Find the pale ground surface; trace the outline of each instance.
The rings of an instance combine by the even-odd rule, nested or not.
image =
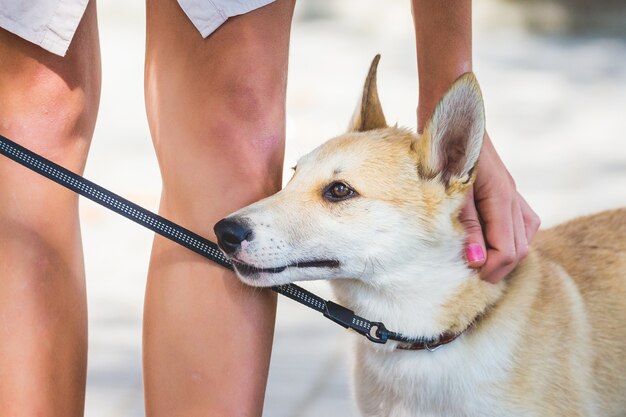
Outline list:
[[[623,40],[538,38],[517,30],[500,28],[491,11],[484,8],[476,11],[475,67],[485,95],[489,131],[524,195],[548,226],[577,215],[626,204],[626,44]],[[356,6],[355,0],[341,3],[334,17],[318,13],[318,19],[302,19],[302,15],[313,15],[313,1],[298,5],[300,18],[294,23],[288,107],[287,169],[302,154],[344,129],[351,114],[369,62],[375,53],[382,53],[378,84],[388,120],[413,127],[417,92],[411,22],[407,2],[381,2],[358,3],[362,16],[349,15],[348,6]],[[89,202],[81,202],[90,312],[90,343],[86,415],[90,417],[125,417],[144,415],[141,385],[141,318],[144,287],[152,234],[140,227]],[[143,80],[144,17],[143,2],[101,1],[99,7],[103,62],[103,88],[101,110],[86,175],[91,179],[152,210],[157,210],[160,185],[158,169],[151,147],[143,105]],[[346,353],[351,336],[315,313],[281,298],[264,415],[286,417],[323,415],[356,416],[348,385],[349,367]],[[324,284],[312,284],[312,289],[330,297]]]

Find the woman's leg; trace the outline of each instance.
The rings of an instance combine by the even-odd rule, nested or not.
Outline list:
[[[211,239],[215,239],[212,228],[219,219],[236,209],[277,191],[281,182],[285,127],[285,100],[290,26],[294,3],[290,0],[283,0],[231,19],[206,39],[202,38],[174,0],[147,0],[146,100],[149,123],[163,178],[160,213]],[[144,373],[148,416],[220,416],[261,414],[274,326],[275,298],[269,291],[247,288],[240,284],[232,273],[173,243],[157,237],[154,243],[147,288],[144,321]]]
[[[76,196],[7,159],[0,158],[0,416],[83,416],[87,344],[87,319],[83,263]],[[58,57],[0,28],[0,133],[32,149],[77,172],[82,172],[94,127],[100,94],[100,59],[95,6],[93,1],[87,8],[66,57]]]

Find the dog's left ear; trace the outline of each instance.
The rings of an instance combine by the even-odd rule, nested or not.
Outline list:
[[[448,186],[454,183],[469,184],[473,178],[472,174],[481,150],[485,128],[484,106],[480,89],[475,76],[471,73],[466,73],[457,79],[438,104],[435,109],[421,137],[415,145],[418,151],[418,167],[421,175],[427,178],[438,177]]]
[[[373,58],[364,86],[362,95],[348,128],[348,132],[361,132],[388,127],[386,121],[378,95],[377,88],[377,68],[380,58],[380,53]]]

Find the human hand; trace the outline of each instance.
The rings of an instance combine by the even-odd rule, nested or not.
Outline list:
[[[492,283],[497,283],[515,268],[521,259],[527,255],[529,244],[533,239],[540,225],[540,219],[518,192],[513,179],[498,155],[487,133],[485,133],[483,148],[479,158],[476,180],[460,215],[460,219],[467,232],[465,255],[471,268],[480,268],[480,278]]]

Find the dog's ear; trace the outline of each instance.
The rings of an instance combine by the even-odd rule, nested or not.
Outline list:
[[[364,86],[362,96],[359,102],[348,128],[349,132],[361,132],[388,127],[385,118],[379,99],[377,89],[377,68],[380,58],[380,53],[373,58]]]
[[[453,183],[469,184],[473,178],[473,172],[481,150],[485,128],[484,106],[480,89],[475,76],[471,73],[466,73],[457,79],[438,104],[435,109],[418,142],[415,146],[418,150],[418,167],[421,175],[427,178],[439,177],[447,186]]]

